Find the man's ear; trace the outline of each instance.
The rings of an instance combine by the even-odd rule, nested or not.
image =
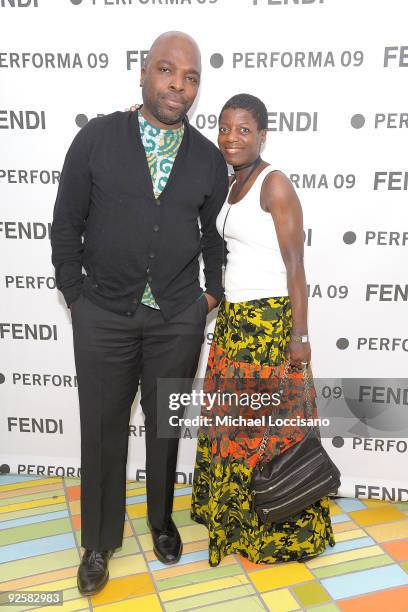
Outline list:
[[[143,85],[146,72],[145,67],[143,67],[141,68],[140,79],[140,87],[144,86]]]

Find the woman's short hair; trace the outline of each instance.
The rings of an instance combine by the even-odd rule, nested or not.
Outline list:
[[[223,106],[219,115],[219,121],[223,113],[227,109],[244,109],[251,113],[257,124],[259,130],[266,130],[268,125],[268,113],[265,104],[258,98],[250,94],[243,93],[232,96]]]

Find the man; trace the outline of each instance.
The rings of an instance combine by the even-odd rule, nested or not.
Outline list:
[[[78,589],[86,596],[98,592],[108,581],[108,561],[114,549],[121,546],[125,511],[126,466],[130,409],[141,380],[141,401],[146,427],[146,477],[148,525],[151,532],[156,556],[164,563],[177,563],[183,550],[180,535],[171,517],[178,446],[178,439],[158,436],[157,427],[169,417],[168,404],[157,401],[157,378],[180,379],[180,389],[186,391],[185,381],[194,377],[201,349],[207,314],[222,298],[221,271],[222,245],[215,226],[215,220],[228,191],[227,167],[218,149],[187,122],[187,113],[198,93],[201,68],[200,52],[194,40],[183,33],[169,32],[160,36],[153,44],[141,72],[143,107],[137,112],[116,112],[101,118],[92,119],[75,137],[65,159],[55,206],[51,235],[52,260],[56,270],[57,285],[71,311],[80,408],[81,434],[81,544],[85,549],[78,571]],[[199,254],[203,255],[206,290],[204,295],[199,283]]]

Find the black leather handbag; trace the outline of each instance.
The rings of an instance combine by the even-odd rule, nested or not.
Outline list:
[[[252,511],[255,511],[262,522],[269,525],[275,522],[280,522],[302,511],[323,497],[332,494],[336,494],[340,484],[340,472],[322,445],[319,430],[311,426],[302,439],[268,462],[261,462],[269,437],[272,428],[268,426],[258,450],[258,461],[253,470],[250,486],[250,490],[252,497]],[[308,375],[308,365],[303,370],[307,418],[313,418],[310,394],[310,381]],[[290,364],[286,363],[280,386],[281,402],[283,394],[283,387]]]

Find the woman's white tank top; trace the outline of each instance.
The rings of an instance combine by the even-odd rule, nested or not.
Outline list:
[[[273,219],[271,213],[263,211],[260,204],[260,194],[264,178],[272,171],[271,166],[267,166],[256,178],[248,193],[238,202],[232,205],[228,204],[228,197],[216,219],[217,229],[222,238],[224,221],[225,225],[224,236],[228,250],[225,277],[225,297],[228,302],[242,302],[269,297],[288,296],[286,268],[280,250]]]

